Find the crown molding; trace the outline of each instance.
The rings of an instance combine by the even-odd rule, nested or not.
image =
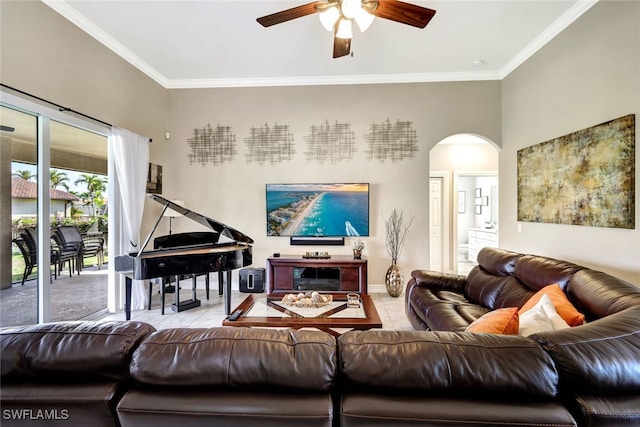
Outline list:
[[[532,42],[516,55],[504,66],[500,72],[500,79],[503,79],[516,69],[532,56],[540,49],[565,29],[600,0],[578,0],[575,4],[560,17],[550,26],[537,37]]]
[[[170,81],[123,45],[103,31],[92,22],[63,0],[41,0],[41,1],[102,44],[148,76],[161,85],[166,88]]]
[[[213,88],[252,87],[293,86],[328,85],[388,84],[409,83],[466,81],[489,80],[500,80],[500,74],[495,72],[460,72],[458,73],[430,73],[351,75],[335,76],[312,76],[304,77],[296,76],[265,78],[241,78],[219,79],[197,79],[171,80],[166,87],[170,89]]]

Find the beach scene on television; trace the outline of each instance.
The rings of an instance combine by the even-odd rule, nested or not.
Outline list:
[[[369,236],[369,183],[342,183],[340,184],[266,184],[267,236],[335,237],[340,236]]]

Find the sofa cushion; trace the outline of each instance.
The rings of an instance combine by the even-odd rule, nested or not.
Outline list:
[[[454,291],[454,292],[463,293],[466,282],[466,278],[464,276],[427,270],[413,270],[411,274],[412,280],[417,286],[421,286],[423,283],[427,283],[429,287],[438,289]]]
[[[470,300],[476,303],[492,309],[499,308],[505,308],[497,306],[497,300],[503,289],[509,282],[517,281],[511,276],[502,276],[491,274],[486,271],[482,268],[476,266],[469,274],[467,278],[467,286],[465,292]]]
[[[322,391],[330,390],[334,382],[337,366],[336,341],[333,336],[320,331],[259,329],[222,327],[209,329],[181,328],[161,330],[150,335],[135,352],[131,365],[131,375],[139,383],[145,385],[184,387],[197,386],[232,389],[252,388],[287,389]]]
[[[492,309],[512,306],[516,304],[500,305],[497,301],[503,289],[510,282],[516,282],[511,276],[514,270],[516,262],[521,255],[514,252],[507,251],[500,249],[487,247],[482,249],[477,255],[478,266],[471,270],[467,277],[467,283],[465,292],[469,299],[476,303]]]
[[[411,308],[410,312],[417,317],[429,328],[436,330],[440,330],[463,331],[469,324],[483,315],[489,310],[475,304],[466,298],[463,293],[437,287],[420,287],[416,285],[408,287],[407,294],[407,308]]]
[[[470,303],[465,304],[445,303],[433,304],[426,312],[423,312],[424,320],[430,330],[445,331],[463,332],[471,323],[490,311],[489,309],[481,306]]]
[[[2,381],[27,381],[32,378],[41,381],[77,380],[86,382],[100,379],[129,380],[129,364],[133,352],[144,338],[156,330],[151,325],[141,322],[114,321],[101,323],[91,322],[65,322],[6,328],[0,329],[0,349]]]
[[[341,400],[340,427],[354,427],[425,426],[437,427],[456,426],[491,427],[507,426],[534,427],[575,427],[576,423],[567,409],[557,402],[541,401],[513,398],[467,398],[455,396],[430,396],[406,394],[379,394],[363,392],[359,393],[347,392]]]
[[[333,423],[333,401],[330,393],[278,392],[271,391],[261,392],[249,390],[204,390],[200,388],[153,389],[141,388],[128,391],[117,406],[117,413],[122,427],[139,427],[143,426],[166,427],[198,427],[202,426],[215,427],[255,426],[264,427],[284,427],[288,426],[331,427]]]
[[[112,381],[94,382],[46,383],[36,382],[4,383],[0,389],[0,397],[2,404],[2,427],[37,425],[50,427],[55,426],[63,427],[68,426],[117,427],[115,407],[123,392],[122,384]]]
[[[513,399],[520,397],[554,398],[557,393],[558,375],[551,356],[532,340],[518,335],[502,335],[414,331],[349,331],[338,338],[341,373],[347,390],[363,390],[369,393],[379,391],[389,394],[405,392],[439,395],[446,393],[454,393],[458,396],[475,395],[484,397],[509,395]]]
[[[520,309],[520,314],[524,313],[534,307],[540,300],[543,295],[547,295],[553,304],[558,314],[571,326],[577,326],[583,324],[585,317],[583,313],[578,312],[569,300],[559,284],[552,284],[541,289],[532,296]]]
[[[465,332],[503,334],[507,335],[512,334],[517,334],[519,330],[518,308],[515,307],[492,310],[473,322],[466,328]]]
[[[557,283],[564,290],[572,276],[578,271],[585,268],[574,263],[536,255],[524,255],[517,259],[514,270],[513,275],[529,289],[535,292],[550,284]]]
[[[519,315],[519,334],[525,336],[530,335],[534,333],[564,329],[570,327],[557,312],[551,300],[548,295],[544,294],[532,308]]]
[[[580,395],[575,398],[575,412],[582,425],[594,427],[637,427],[640,423],[640,394],[633,395],[609,396],[592,396]]]
[[[478,265],[489,274],[499,276],[506,276],[511,275],[514,273],[516,262],[522,255],[516,252],[512,252],[497,248],[487,248],[480,249],[477,258]]]
[[[640,393],[640,306],[636,306],[583,325],[558,331],[534,334],[529,337],[538,341],[554,358],[566,392],[572,393],[600,395],[628,393]]]

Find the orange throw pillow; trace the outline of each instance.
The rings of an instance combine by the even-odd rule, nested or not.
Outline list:
[[[519,314],[522,314],[536,305],[542,296],[544,294],[548,295],[556,310],[566,323],[572,326],[577,326],[584,323],[585,316],[576,309],[569,300],[558,284],[552,284],[541,289],[528,300],[519,310]]]
[[[487,313],[470,324],[465,330],[465,332],[487,333],[500,334],[518,334],[519,328],[519,322],[518,307],[505,308],[497,309]]]

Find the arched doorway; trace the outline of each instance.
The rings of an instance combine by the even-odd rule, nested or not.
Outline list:
[[[498,232],[498,150],[494,144],[481,136],[470,134],[456,134],[444,139],[430,150],[430,180],[429,184],[430,216],[430,269],[446,272],[464,274],[475,265],[475,258],[479,245],[476,231],[492,234],[492,241],[482,240],[480,245],[497,244]]]

